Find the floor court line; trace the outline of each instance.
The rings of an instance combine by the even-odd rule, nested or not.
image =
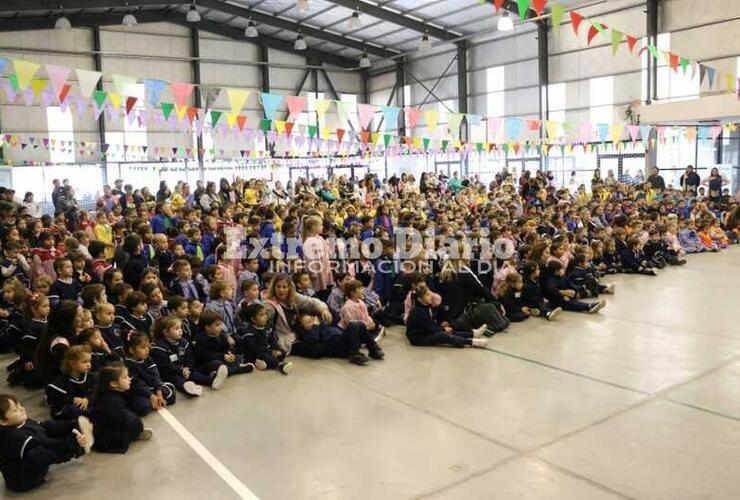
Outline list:
[[[183,440],[216,472],[234,491],[240,498],[247,500],[259,500],[259,498],[224,465],[194,436],[166,409],[161,409],[158,413]]]

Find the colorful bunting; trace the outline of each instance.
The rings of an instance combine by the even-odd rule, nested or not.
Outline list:
[[[35,63],[18,59],[13,59],[13,64],[17,80],[18,90],[24,91],[30,84],[34,76],[40,67],[40,65]]]
[[[262,92],[260,96],[264,111],[265,117],[270,120],[274,119],[274,114],[282,103],[283,99],[282,95],[273,94]]]
[[[553,27],[555,34],[559,36],[559,30],[565,10],[564,6],[558,3],[554,3],[551,8],[551,19]]]
[[[420,108],[407,107],[404,109],[404,113],[407,120],[408,128],[413,129],[415,128],[421,115],[422,111]]]
[[[374,115],[378,108],[375,106],[367,104],[357,104],[357,108],[359,116],[360,124],[361,128],[364,130],[368,129]]]
[[[172,103],[162,102],[160,106],[161,106],[162,112],[165,120],[168,120],[174,108],[174,106]]]
[[[540,17],[543,13],[548,0],[531,0],[531,7],[535,12]]]
[[[250,91],[245,90],[236,88],[225,88],[227,96],[231,110],[231,112],[235,115],[239,114],[244,106],[249,96]]]
[[[298,96],[285,96],[286,103],[289,111],[288,121],[297,121],[306,105],[306,98]]]
[[[611,33],[612,52],[615,57],[622,40],[624,34],[620,31],[613,29],[612,28]]]
[[[45,68],[53,89],[58,95],[66,83],[70,73],[70,68],[62,66],[47,64]]]
[[[427,129],[432,133],[436,132],[439,120],[439,112],[436,110],[428,110],[424,112]]]
[[[155,107],[159,104],[161,94],[165,87],[167,82],[163,80],[153,79],[144,79],[143,81],[145,88],[146,101],[150,106]]]
[[[194,85],[189,83],[175,82],[171,82],[170,87],[171,91],[175,104],[180,107],[183,107],[187,105],[192,94],[194,89]]]
[[[573,29],[576,35],[578,35],[579,27],[581,23],[584,19],[584,17],[575,11],[570,11],[569,15],[571,20]]]
[[[530,0],[517,0],[518,6],[518,11],[520,19],[524,20],[526,18],[530,3]]]
[[[398,125],[398,119],[400,112],[400,108],[396,107],[383,107],[382,110],[384,122],[384,131],[395,130]]]

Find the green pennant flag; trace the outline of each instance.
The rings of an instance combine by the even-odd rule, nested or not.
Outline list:
[[[593,22],[593,24],[592,24],[597,31],[602,34],[605,34],[605,29],[603,25],[598,22]]]
[[[425,136],[422,140],[424,149],[427,150],[430,143],[430,139],[426,137]]]
[[[564,156],[565,152],[565,145],[563,144],[560,145],[561,156]]]
[[[554,31],[557,36],[559,33],[559,28],[561,24],[562,19],[565,12],[565,7],[562,5],[554,2],[551,6],[551,19]]]
[[[14,73],[8,76],[8,78],[11,83],[12,87],[16,92],[20,92],[20,87],[18,82],[17,75]]]
[[[384,134],[384,144],[386,148],[388,147],[392,139],[392,135],[390,134]]]
[[[261,119],[260,122],[260,128],[261,130],[266,132],[270,130],[271,130],[272,124],[272,120],[268,119]]]
[[[481,152],[483,149],[483,143],[479,142],[476,143],[476,148],[477,152]]]
[[[611,28],[611,40],[613,56],[616,56],[618,50],[623,38],[623,33],[620,31]]]
[[[508,153],[509,151],[509,145],[508,143],[504,143],[502,146],[502,151],[503,149],[504,153]]]
[[[222,111],[213,111],[213,109],[210,113],[212,127],[215,127],[219,120],[222,115]]]
[[[649,53],[650,52],[653,57],[653,58],[657,60],[659,57],[658,49],[654,46],[654,45],[650,44],[648,46]]]
[[[308,125],[308,130],[309,136],[312,140],[316,135],[318,130],[318,127],[313,125]]]
[[[95,90],[93,93],[94,99],[99,109],[104,104],[107,98],[107,92],[99,90]]]
[[[441,149],[442,151],[446,151],[447,148],[450,140],[444,139],[441,142]]]
[[[687,69],[688,65],[689,67],[690,62],[689,60],[685,58],[681,58],[680,61],[680,65],[685,76]]]
[[[165,102],[161,102],[160,105],[165,120],[168,120],[174,108],[174,104],[172,103]]]
[[[518,0],[518,9],[519,15],[522,20],[526,18],[527,14],[530,4],[530,0]]]

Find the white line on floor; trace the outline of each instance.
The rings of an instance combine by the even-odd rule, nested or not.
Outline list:
[[[159,413],[162,417],[175,431],[242,499],[253,500],[259,500],[257,496],[245,485],[225,466],[194,436],[166,409],[160,409]]]

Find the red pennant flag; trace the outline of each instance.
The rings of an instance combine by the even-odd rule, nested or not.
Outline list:
[[[590,45],[592,41],[599,32],[599,30],[593,25],[591,25],[588,32],[587,39],[587,43]]]
[[[247,120],[247,116],[243,115],[238,115],[237,118],[237,123],[240,131],[243,130]]]
[[[502,8],[504,1],[505,0],[494,0],[494,5],[496,9],[497,13]]]
[[[337,127],[336,132],[338,143],[340,143],[340,145],[345,134],[345,130]]]
[[[369,142],[370,136],[370,132],[366,130],[364,130],[360,132],[360,136],[362,143],[366,144]]]
[[[678,71],[679,62],[680,58],[679,55],[670,52],[669,57],[669,62],[670,68],[674,70],[674,73]]]
[[[409,136],[403,136],[403,140],[406,144],[408,147],[412,146],[413,141],[411,137]]]
[[[125,105],[126,114],[128,115],[130,113],[134,106],[137,101],[137,97],[129,96],[131,97],[127,97]]]
[[[634,52],[634,49],[638,40],[637,38],[627,34],[626,38],[628,47],[630,51],[630,52]]]
[[[59,94],[59,99],[60,103],[65,101],[65,100],[71,89],[71,85],[67,84],[65,84],[62,88]]]
[[[542,15],[543,12],[548,0],[532,0],[531,3],[531,8],[536,12],[538,16]]]
[[[529,119],[526,121],[527,123],[528,130],[533,131],[537,131],[539,130],[541,125],[541,121],[539,120],[533,119]]]
[[[188,107],[187,111],[187,115],[191,124],[197,116],[198,110],[198,108],[190,107]]]
[[[580,24],[583,20],[584,18],[585,17],[574,11],[569,12],[575,34],[578,35],[578,32]]]
[[[294,126],[294,122],[286,122],[285,125],[285,131],[288,137],[290,137],[291,134]]]

